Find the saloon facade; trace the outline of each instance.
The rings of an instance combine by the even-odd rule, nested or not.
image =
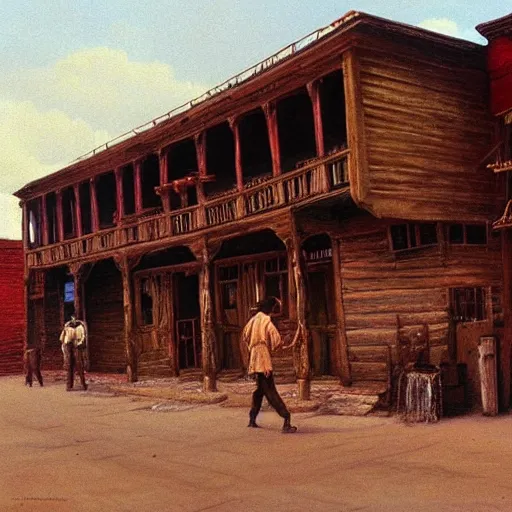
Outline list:
[[[215,380],[240,375],[242,366],[238,345],[240,332],[256,300],[272,294],[284,300],[278,327],[296,340],[295,347],[277,358],[277,375],[297,380],[301,398],[308,398],[311,378],[337,377],[344,385],[376,381],[388,396],[394,372],[414,348],[415,335],[422,340],[430,363],[452,365],[465,362],[474,396],[478,391],[474,348],[481,335],[503,335],[503,299],[500,237],[489,226],[504,206],[505,195],[482,160],[492,146],[493,120],[488,111],[488,83],[485,47],[353,11],[338,20],[292,45],[188,105],[99,150],[56,173],[26,185],[16,193],[23,203],[26,276],[27,344],[44,344],[46,360],[60,365],[58,330],[72,310],[88,322],[90,370],[127,372],[130,381],[147,375],[194,375],[204,380],[206,389],[215,389]]]

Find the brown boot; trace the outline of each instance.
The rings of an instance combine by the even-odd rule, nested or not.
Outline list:
[[[282,433],[294,433],[297,431],[297,427],[291,425],[290,418],[292,417],[289,415],[285,418],[284,423],[282,429]]]

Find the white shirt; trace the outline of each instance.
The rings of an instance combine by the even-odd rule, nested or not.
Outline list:
[[[271,372],[272,370],[271,353],[282,346],[282,339],[277,329],[272,322],[270,316],[262,312],[259,312],[251,318],[244,328],[242,334],[242,345],[249,350],[249,357],[248,374]]]

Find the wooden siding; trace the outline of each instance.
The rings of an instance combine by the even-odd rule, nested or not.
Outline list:
[[[124,336],[124,319],[122,281],[121,274],[111,260],[104,260],[94,266],[85,285],[86,318],[89,332],[89,354],[91,371],[108,372],[125,372],[127,363],[125,351]]]
[[[25,313],[23,289],[23,275],[24,269],[22,241],[0,240],[0,298],[2,305],[0,312],[0,375],[22,372],[23,366],[23,348]]]
[[[424,324],[428,324],[431,352],[431,362],[435,364],[448,360],[449,298],[449,289],[453,287],[486,287],[492,294],[493,313],[497,319],[501,314],[501,258],[499,237],[491,237],[487,246],[442,246],[416,249],[396,255],[389,249],[388,234],[389,222],[365,216],[347,221],[338,235],[341,241],[341,272],[347,341],[350,350],[357,347],[373,347],[378,351],[384,345],[390,346],[393,363],[397,362],[397,314],[404,329],[420,328]]]
[[[362,183],[357,201],[378,217],[444,220],[491,220],[496,213],[496,199],[493,176],[478,164],[491,146],[492,126],[488,109],[488,89],[486,72],[475,53],[474,68],[453,63],[446,65],[442,60],[412,50],[409,56],[403,55],[404,47],[385,52],[360,48],[357,52],[360,94],[364,118],[357,128],[363,131],[366,144],[365,161],[359,161],[358,166]]]

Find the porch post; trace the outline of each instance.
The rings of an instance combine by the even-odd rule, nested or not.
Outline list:
[[[211,277],[212,260],[215,252],[204,242],[203,246],[200,250],[201,254],[200,258],[202,266],[199,278],[200,316],[202,347],[203,385],[205,392],[213,392],[217,391],[216,380],[217,367],[215,354],[216,344],[216,340],[213,305],[211,290],[212,286]]]
[[[229,124],[231,129],[233,133],[234,140],[235,154],[235,166],[236,174],[237,190],[242,192],[243,188],[243,178],[242,159],[240,139],[239,130],[239,122],[237,118],[231,117],[229,120]]]
[[[341,260],[340,256],[341,246],[339,239],[331,237],[332,258],[334,285],[334,295],[336,322],[336,327],[337,349],[339,359],[338,364],[340,372],[340,377],[341,381],[344,386],[350,386],[352,383],[349,360],[348,353],[348,345],[345,326],[345,314],[344,310],[341,271]]]
[[[159,164],[160,186],[165,185],[168,181],[168,159],[169,149],[161,149],[158,154],[159,156]],[[161,197],[163,209],[165,213],[170,212],[170,199],[169,194],[164,193]]]
[[[300,240],[294,218],[292,213],[291,222],[287,233],[276,233],[284,242],[287,248],[289,267],[289,276],[291,273],[291,280],[289,288],[290,301],[295,301],[295,309],[290,308],[290,312],[295,312],[297,327],[292,341],[294,365],[297,379],[299,399],[304,400],[310,400],[310,368],[309,351],[310,337],[307,319],[307,296],[305,263],[302,254]]]
[[[307,84],[307,88],[312,104],[314,124],[316,147],[318,157],[323,157],[325,153],[325,149],[323,132],[323,128],[321,112],[321,102],[319,88],[319,82],[315,81]]]
[[[116,265],[120,271],[122,276],[123,298],[124,322],[124,331],[125,351],[127,363],[127,378],[129,382],[135,382],[138,380],[137,371],[137,364],[135,350],[135,345],[133,337],[133,311],[131,287],[131,271],[136,265],[140,259],[129,259],[126,254],[117,254],[114,258]]]
[[[141,212],[143,208],[142,195],[142,160],[139,159],[133,162],[134,170],[134,181],[135,203],[135,209],[136,213]]]
[[[195,146],[199,178],[203,177],[207,175],[206,146],[206,133],[204,131],[194,136],[194,140]],[[202,181],[199,179],[196,186],[197,195],[197,199],[199,206],[197,223],[201,227],[206,225],[206,213],[204,205],[205,201],[205,195]]]
[[[42,245],[49,245],[48,222],[47,216],[46,199],[46,194],[41,197],[41,219],[42,241]]]
[[[273,176],[279,176],[281,173],[281,162],[278,127],[277,114],[277,106],[274,102],[270,102],[263,105],[263,110],[266,119],[269,139],[269,143],[271,151],[273,172]]]
[[[99,216],[98,203],[96,191],[96,182],[95,178],[90,178],[90,190],[91,212],[91,227],[93,233],[99,231]]]
[[[64,228],[63,215],[62,196],[62,192],[60,189],[56,191],[56,206],[57,220],[58,234],[59,242],[64,241]]]
[[[75,184],[73,187],[75,199],[75,220],[76,224],[75,229],[76,237],[78,238],[82,237],[83,233],[82,224],[82,220],[80,200],[79,191],[79,185]]]
[[[114,170],[115,175],[116,189],[116,201],[117,217],[119,223],[124,216],[124,204],[123,177],[123,173],[122,168],[119,167]]]

